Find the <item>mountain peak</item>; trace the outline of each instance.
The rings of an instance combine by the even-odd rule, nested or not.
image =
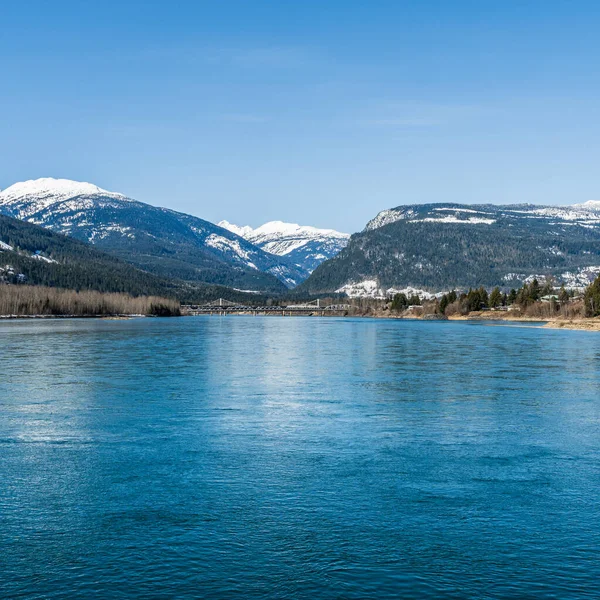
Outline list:
[[[583,203],[573,205],[574,208],[580,208],[589,210],[594,211],[600,211],[600,200],[590,200]]]
[[[280,236],[278,237],[293,235],[305,237],[324,237],[340,239],[348,239],[351,234],[342,233],[332,229],[322,229],[311,226],[304,226],[294,223],[290,223],[277,220],[268,222],[254,229],[249,226],[238,226],[223,219],[218,225],[248,239],[257,239],[263,236]]]
[[[270,235],[274,234],[283,235],[300,235],[316,237],[323,237],[323,236],[341,239],[346,239],[350,237],[349,234],[342,233],[332,229],[321,229],[311,226],[302,226],[298,224],[279,221],[271,221],[266,223],[254,230],[254,235]]]
[[[83,195],[90,195],[99,194],[122,199],[126,199],[123,195],[105,190],[93,184],[85,182],[81,182],[65,179],[60,179],[48,177],[25,181],[16,183],[0,192],[0,204],[5,204],[29,198],[34,198],[38,200],[51,197],[53,202],[60,201]]]
[[[226,284],[243,289],[256,289],[264,291],[280,291],[302,280],[309,274],[294,263],[275,257],[236,235],[201,219],[172,210],[152,206],[103,189],[93,184],[62,179],[44,178],[15,184],[0,194],[0,213],[16,219],[25,220],[94,245],[150,272],[191,282]],[[182,249],[175,258],[173,248]],[[170,257],[168,261],[161,260],[167,253]]]
[[[303,226],[293,223],[288,223],[281,221],[270,221],[255,229],[248,226],[241,227],[222,220],[219,225],[239,235],[267,252],[279,256],[285,256],[299,266],[311,272],[323,261],[336,255],[347,243],[351,235],[330,229],[320,229],[310,226]]]
[[[226,220],[223,220],[218,223],[218,226],[228,230],[242,237],[246,238],[246,236],[250,235],[253,231],[252,227],[248,226],[239,226],[231,223]]]

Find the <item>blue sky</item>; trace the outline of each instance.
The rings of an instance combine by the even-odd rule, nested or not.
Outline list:
[[[20,180],[48,176],[86,180],[152,204],[166,206],[214,221],[222,219],[255,226],[274,218],[355,232],[380,210],[402,204],[445,201],[468,202],[569,204],[600,198],[600,4],[596,2],[521,1],[497,2],[304,0],[201,2],[60,2],[3,1],[0,5],[0,189]]]

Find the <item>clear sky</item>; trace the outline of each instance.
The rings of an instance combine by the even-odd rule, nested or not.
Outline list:
[[[118,1],[1,0],[0,11],[0,189],[22,179],[53,176],[87,181],[155,205],[167,206],[214,221],[224,219],[254,226],[277,219],[354,232],[380,210],[402,204],[444,201],[567,204],[600,198],[600,3],[584,1],[336,0]]]

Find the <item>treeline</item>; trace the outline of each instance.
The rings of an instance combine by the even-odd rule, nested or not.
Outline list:
[[[414,294],[409,297],[403,293],[399,293],[394,295],[391,306],[391,310],[400,311],[406,310],[410,306],[421,306],[421,300],[418,295]]]
[[[556,307],[569,303],[574,293],[567,291],[564,286],[556,290],[551,280],[547,280],[542,287],[536,278],[530,284],[525,283],[519,290],[512,289],[508,292],[504,292],[498,287],[494,288],[489,294],[483,286],[475,290],[471,289],[466,293],[458,294],[454,291],[443,295],[439,301],[439,308],[441,313],[445,314],[448,309],[454,313],[459,312],[463,314],[476,311],[518,305],[522,310],[548,296],[548,303]]]
[[[39,286],[19,285],[0,285],[0,315],[11,316],[53,315],[58,316],[104,316],[127,315],[180,316],[180,303],[171,299],[152,296],[143,296],[135,297],[122,293],[103,293],[96,291],[78,291]]]
[[[536,279],[518,289],[512,289],[508,292],[496,287],[489,293],[483,286],[463,293],[452,291],[443,295],[438,299],[421,302],[417,295],[409,298],[404,294],[396,294],[392,299],[390,309],[399,312],[406,310],[410,306],[425,304],[425,312],[442,314],[449,316],[457,314],[466,315],[473,312],[506,308],[517,308],[524,316],[539,317],[550,317],[559,315],[568,318],[600,316],[600,276],[585,291],[582,296],[575,296],[574,290],[568,290],[563,286],[556,288],[551,279],[546,280],[543,285]]]
[[[586,314],[593,317],[600,316],[600,276],[585,290],[584,299],[586,311]]]

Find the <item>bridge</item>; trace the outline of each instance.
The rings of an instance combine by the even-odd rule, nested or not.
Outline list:
[[[303,315],[315,315],[319,316],[347,314],[353,307],[349,304],[334,304],[322,306],[320,298],[311,302],[281,306],[277,305],[251,306],[237,303],[220,298],[207,304],[191,305],[182,305],[182,313],[188,315],[199,315],[203,314],[216,315],[240,314],[263,315],[278,315],[282,316]]]

